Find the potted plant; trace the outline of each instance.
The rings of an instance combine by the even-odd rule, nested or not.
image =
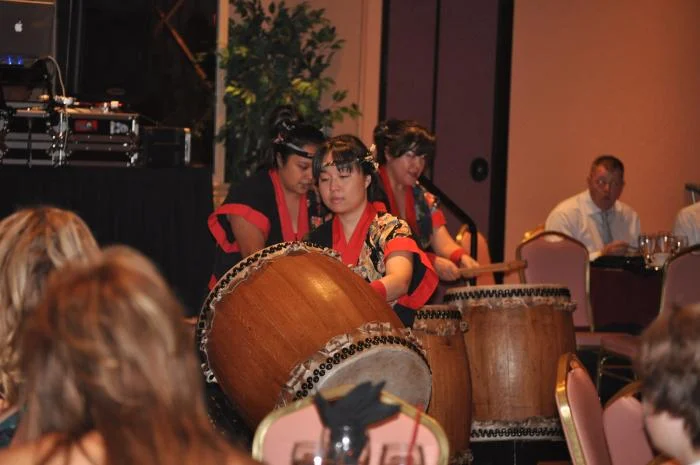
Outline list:
[[[229,22],[229,44],[222,52],[222,66],[226,71],[226,86],[224,98],[227,109],[227,120],[218,137],[227,138],[227,180],[235,184],[257,170],[264,150],[270,144],[267,123],[270,114],[279,104],[289,104],[297,108],[307,122],[327,130],[346,116],[355,118],[361,114],[356,104],[342,105],[348,91],[335,89],[335,80],[324,74],[336,52],[342,48],[344,41],[338,38],[334,27],[324,15],[324,9],[313,9],[306,1],[294,6],[287,6],[284,1],[278,2],[273,1],[264,6],[260,0],[231,0],[234,13]],[[321,99],[330,92],[330,107],[323,108]]]

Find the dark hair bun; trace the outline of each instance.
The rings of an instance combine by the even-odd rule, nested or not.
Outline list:
[[[295,108],[290,105],[280,105],[273,110],[268,120],[268,126],[270,133],[270,138],[274,139],[282,132],[289,132],[290,128],[285,129],[285,125],[291,126],[298,122],[303,122],[303,118],[299,112]]]

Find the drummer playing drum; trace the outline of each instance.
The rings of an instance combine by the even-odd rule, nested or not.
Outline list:
[[[339,252],[343,262],[367,280],[373,288],[389,302],[393,303],[394,310],[405,325],[410,327],[415,316],[415,311],[425,304],[437,286],[438,277],[429,259],[412,238],[410,227],[406,222],[386,212],[383,203],[370,203],[376,199],[374,189],[378,186],[375,160],[364,144],[356,136],[342,135],[331,138],[323,144],[313,159],[313,175],[323,202],[334,214],[333,220],[324,224],[309,234],[309,240],[319,245],[332,248]]]
[[[437,199],[418,183],[418,179],[423,172],[426,164],[426,158],[432,157],[435,151],[435,136],[415,121],[392,119],[381,123],[374,129],[374,138],[380,167],[379,171],[380,185],[385,194],[387,207],[390,213],[406,220],[411,228],[417,243],[424,251],[429,249],[433,252],[429,256],[440,278],[446,281],[453,281],[461,277],[459,268],[474,268],[480,266],[452,237],[447,229],[445,216],[438,207]]]
[[[319,130],[296,120],[292,110],[286,107],[280,107],[271,118],[272,155],[268,161],[269,169],[258,173],[245,180],[242,184],[232,186],[223,204],[210,215],[208,222],[209,228],[217,244],[214,269],[209,285],[210,290],[225,272],[241,260],[267,246],[281,242],[299,240],[310,230],[324,221],[325,213],[322,209],[314,191],[311,170],[311,164],[314,153],[325,138]]]

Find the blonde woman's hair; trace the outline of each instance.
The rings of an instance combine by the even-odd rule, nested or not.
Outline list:
[[[28,440],[35,440],[47,434],[58,433],[59,441],[46,459],[68,453],[88,433],[95,431],[103,438],[106,463],[171,464],[225,463],[231,449],[213,431],[205,411],[201,380],[193,345],[183,319],[184,310],[152,263],[140,254],[126,247],[106,248],[99,257],[88,264],[72,263],[50,277],[45,297],[27,320],[22,332],[25,343],[21,358],[21,368],[27,377],[24,386],[26,411],[22,418],[22,427]]]
[[[48,274],[71,260],[81,260],[98,253],[98,246],[91,232],[82,219],[72,212],[52,207],[39,207],[27,209],[22,209],[0,221],[0,394],[8,404],[16,404],[21,375],[18,369],[18,329],[23,319],[35,306],[41,297]]]

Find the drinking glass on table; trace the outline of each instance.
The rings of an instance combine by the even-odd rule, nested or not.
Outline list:
[[[662,267],[668,258],[674,250],[675,244],[674,246],[675,239],[671,232],[658,232],[656,240],[656,246],[653,255],[653,265],[656,267]]]
[[[322,465],[324,462],[324,455],[321,445],[318,441],[302,441],[294,443],[292,451],[291,465]]]
[[[645,261],[646,267],[652,266],[653,260],[653,256],[656,246],[656,236],[649,234],[641,234],[638,239],[639,251],[643,257]]]
[[[673,251],[672,252],[674,255],[678,253],[681,249],[688,247],[688,237],[684,235],[674,235],[673,247]]]
[[[323,451],[325,460],[325,465],[368,465],[370,456],[370,445],[368,436],[366,430],[348,425],[333,429],[325,427],[322,433],[321,440],[321,447]]]
[[[415,443],[412,448],[409,443],[387,443],[383,445],[380,461],[380,465],[424,465],[424,458],[422,446]]]

